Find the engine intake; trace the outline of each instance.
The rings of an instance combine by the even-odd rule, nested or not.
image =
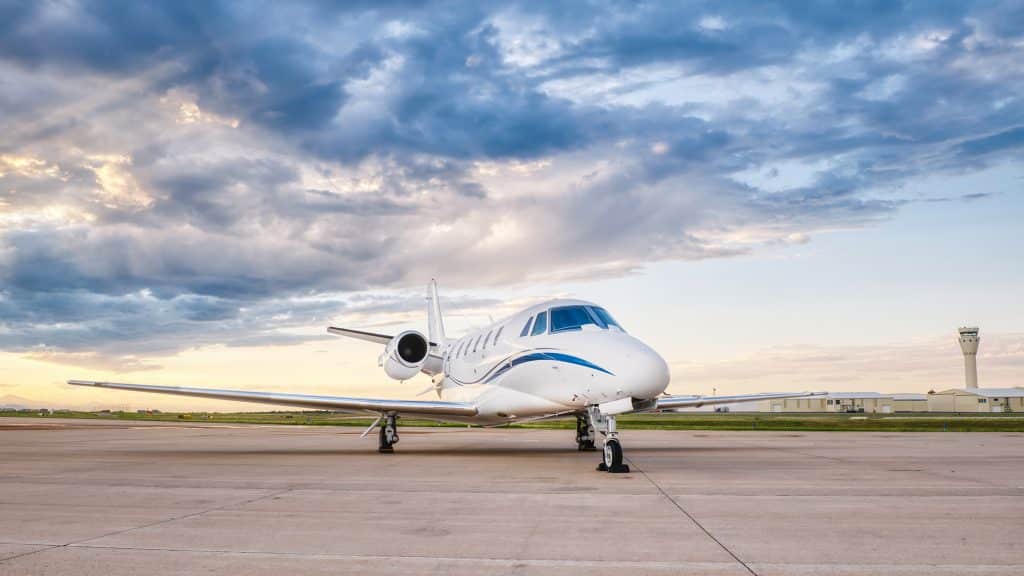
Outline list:
[[[389,377],[398,380],[407,380],[419,372],[428,358],[429,343],[424,335],[418,331],[410,330],[396,336],[388,343],[382,363],[385,371]]]

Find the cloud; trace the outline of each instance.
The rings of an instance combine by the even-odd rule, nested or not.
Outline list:
[[[96,352],[122,362],[208,343],[247,345],[304,341],[299,329],[350,309],[354,292],[420,285],[433,275],[461,288],[627,274],[657,260],[731,257],[767,246],[805,243],[819,231],[871,225],[922,199],[902,193],[905,184],[925,174],[964,173],[1015,160],[1024,110],[1021,48],[1011,4],[929,3],[768,5],[651,3],[642,5],[508,4],[246,4],[207,2],[149,5],[74,2],[3,5],[0,15],[0,203],[0,344],[57,359]]]
[[[981,155],[1024,146],[1024,126],[1018,126],[989,136],[968,140],[961,143],[960,148],[961,152],[967,155]]]

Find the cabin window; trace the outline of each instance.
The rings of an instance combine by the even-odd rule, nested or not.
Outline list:
[[[531,316],[526,322],[520,334],[520,337],[524,337],[528,335],[530,330],[531,323],[533,319]]]
[[[590,308],[600,321],[609,326],[614,326],[618,328],[623,331],[625,331],[604,308],[594,306]]]
[[[550,309],[551,325],[551,333],[575,330],[581,330],[582,326],[589,324],[597,325],[595,318],[587,310],[585,306],[565,306]]]
[[[502,333],[504,326],[501,326],[496,333],[493,340],[492,345],[496,345]]]
[[[536,320],[530,335],[534,336],[541,334],[545,332],[547,328],[547,312],[541,312],[536,316]]]

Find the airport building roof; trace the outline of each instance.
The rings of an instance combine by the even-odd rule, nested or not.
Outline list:
[[[943,394],[964,393],[989,398],[997,398],[1024,397],[1024,388],[955,388],[936,393]]]
[[[830,392],[825,395],[816,397],[810,399],[879,399],[906,400],[913,400],[926,401],[928,395],[923,393],[890,393],[868,392]],[[790,400],[799,400],[808,398],[794,398]]]
[[[832,399],[850,399],[873,398],[888,398],[892,395],[887,395],[876,392],[830,392],[824,397]]]

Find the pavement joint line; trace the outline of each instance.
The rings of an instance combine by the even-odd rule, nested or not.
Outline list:
[[[671,496],[643,469],[636,464],[636,462],[628,458],[624,458],[632,468],[634,468],[649,482],[670,502],[695,525],[753,576],[759,576],[752,568],[735,553],[721,541],[716,537],[675,499]]]
[[[430,494],[460,495],[464,494],[483,495],[553,495],[594,494],[599,493],[597,489],[584,491],[566,490],[525,491],[489,490],[449,490],[440,485],[437,489],[409,488],[361,488],[350,486],[332,486],[311,484],[292,486],[289,490],[297,492],[304,491],[341,492],[345,493]],[[904,499],[910,496],[919,499],[939,498],[946,499],[974,499],[979,496],[974,493],[950,493],[908,494],[869,494],[872,499]],[[763,493],[751,494],[740,492],[703,492],[701,496],[780,496],[798,498],[812,498],[834,495],[823,493]],[[156,483],[78,482],[75,486],[164,489],[167,485]],[[30,483],[51,486],[63,486],[68,484],[64,481],[50,481],[40,478],[15,478],[13,479],[0,479],[0,486],[11,483]],[[985,495],[991,497],[1018,498],[1020,490],[1024,490],[1024,486],[1008,486],[993,484],[993,488],[998,488],[1005,491]],[[199,490],[213,488],[228,490],[231,486],[222,487],[196,484],[197,485],[178,485],[182,488]],[[615,492],[619,496],[647,496],[646,492]],[[272,490],[280,488],[273,487],[243,487],[247,490]],[[15,505],[26,504],[23,502],[0,501],[0,504]],[[88,508],[95,506],[81,503],[69,506]],[[866,494],[847,494],[848,496],[862,497]],[[54,507],[67,507],[67,504],[53,504]],[[32,503],[33,506],[49,506],[46,504]],[[941,479],[949,479],[943,476],[935,476]],[[928,472],[919,472],[926,476]],[[98,507],[105,507],[105,505],[94,505]]]
[[[38,550],[33,550],[7,557],[0,558],[0,564],[13,560],[34,554],[45,551],[63,547],[64,545],[46,545],[46,547]]]
[[[511,561],[532,566],[552,566],[567,567],[578,566],[671,568],[675,567],[720,566],[728,563],[701,561],[635,561],[544,559],[528,559],[477,557],[426,556],[420,555],[378,555],[269,551],[159,547],[74,544],[66,546],[85,549],[163,552],[188,552],[202,554],[218,554],[248,556],[270,556],[302,558],[368,560],[387,560],[440,561],[468,564],[479,563],[504,565]],[[858,565],[862,567],[894,570],[926,567],[937,569],[995,569],[1016,568],[1022,564],[924,564],[920,563],[902,564],[885,563]],[[808,567],[833,568],[837,566],[849,566],[848,563],[824,563],[820,562],[800,563],[756,562],[761,567]],[[35,544],[0,542],[2,544],[41,545]],[[49,548],[60,548],[62,545],[50,545]]]
[[[122,534],[136,530],[140,530],[176,521],[200,516],[207,513],[228,508],[234,506],[244,506],[264,499],[273,497],[290,492],[293,488],[288,488],[275,491],[239,502],[232,502],[200,511],[160,520],[139,526],[132,527],[58,545],[50,545],[46,548],[27,552],[6,558],[0,559],[0,564],[19,558],[59,548],[82,547],[88,542]]]
[[[672,561],[588,560],[500,557],[464,556],[389,555],[373,554],[316,553],[277,551],[186,548],[75,544],[69,544],[64,546],[82,549],[164,552],[186,552],[206,554],[217,554],[305,558],[372,560],[388,560],[441,561],[468,564],[479,563],[505,565],[511,562],[535,566],[563,566],[628,567],[639,568],[646,567],[663,568],[701,566],[716,566],[733,565],[729,562],[699,561]]]

